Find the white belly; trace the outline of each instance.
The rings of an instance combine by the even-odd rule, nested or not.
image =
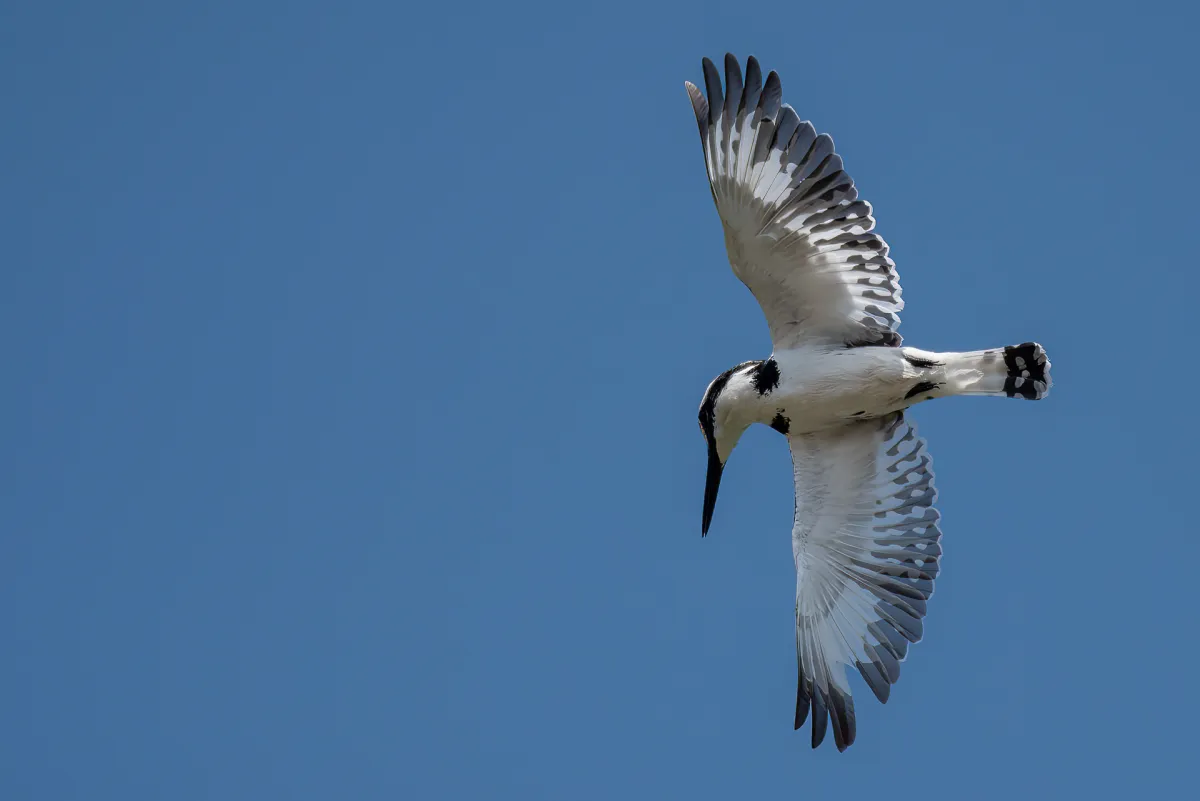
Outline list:
[[[791,433],[807,433],[854,420],[875,417],[903,408],[909,404],[904,395],[911,386],[913,370],[904,359],[900,348],[871,347],[845,348],[808,347],[775,353],[773,357],[779,366],[780,384],[767,399],[788,419]]]

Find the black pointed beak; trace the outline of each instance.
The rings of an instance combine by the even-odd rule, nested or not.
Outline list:
[[[702,536],[706,536],[713,514],[720,482],[723,470],[723,465],[718,455],[715,445],[710,443],[708,451],[708,461],[702,522]]]

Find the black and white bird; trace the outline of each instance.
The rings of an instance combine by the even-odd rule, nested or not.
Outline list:
[[[725,55],[725,84],[710,59],[702,60],[707,97],[692,83],[686,83],[700,131],[708,177],[734,274],[752,291],[767,319],[774,351],[768,360],[744,362],[720,374],[707,386],[698,419],[709,450],[701,533],[708,533],[723,469],[743,432],[753,423],[764,423],[787,437],[793,461],[795,506],[792,540],[797,579],[795,610],[799,675],[794,726],[799,729],[812,712],[812,747],[822,743],[830,720],[839,751],[853,743],[857,726],[846,669],[855,667],[880,702],[886,702],[910,646],[922,638],[922,622],[939,568],[941,533],[930,456],[904,412],[910,405],[936,398],[967,394],[1041,400],[1050,389],[1050,362],[1037,342],[969,352],[931,352],[903,346],[897,331],[902,304],[900,283],[885,241],[875,233],[871,205],[859,198],[829,135],[819,133],[782,100],[780,80],[774,71],[763,79],[758,62],[751,56],[744,76],[735,56]]]

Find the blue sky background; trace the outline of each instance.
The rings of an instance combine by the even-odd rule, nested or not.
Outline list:
[[[1181,3],[797,4],[749,9],[726,3],[488,3],[40,3],[1,6],[0,356],[4,367],[0,518],[0,797],[15,800],[825,798],[879,793],[890,799],[1122,798],[1189,791],[1196,738],[1195,493],[1197,113],[1193,9]],[[937,466],[947,552],[925,631],[886,707],[858,685],[858,741],[845,755],[791,730],[795,685],[790,465],[784,441],[766,428],[751,430],[728,465],[711,537],[699,533],[705,450],[694,416],[707,381],[730,365],[771,351],[756,304],[728,269],[683,82],[728,49],[780,71],[787,101],[835,139],[905,280],[905,341],[929,349],[971,349],[1039,339],[1052,355],[1057,387],[1046,403],[950,399],[914,411]]]

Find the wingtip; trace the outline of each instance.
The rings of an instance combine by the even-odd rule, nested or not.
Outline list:
[[[685,81],[685,88],[689,97],[697,123],[699,127],[702,142],[705,136],[707,127],[709,123],[709,108],[703,93],[696,85],[689,81]]]

